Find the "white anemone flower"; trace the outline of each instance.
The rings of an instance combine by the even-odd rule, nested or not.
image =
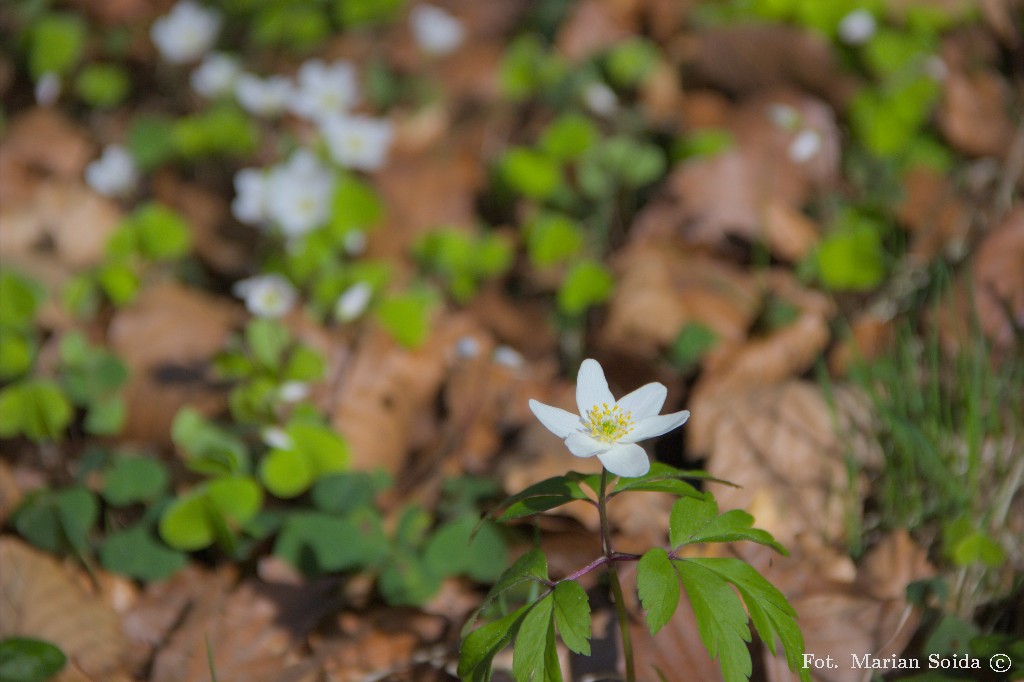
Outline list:
[[[269,218],[279,226],[287,237],[298,237],[323,225],[330,216],[334,187],[334,175],[320,163],[312,152],[301,148],[293,153],[287,162],[272,169],[267,179],[267,213]]]
[[[602,82],[595,82],[588,85],[583,92],[583,100],[588,109],[595,114],[604,117],[608,117],[614,114],[618,108],[619,103],[618,98],[614,91],[606,84]]]
[[[297,291],[285,277],[277,274],[267,274],[253,277],[236,282],[233,288],[234,294],[240,298],[244,299],[246,307],[250,313],[259,317],[270,318],[278,318],[288,313],[293,307],[298,297]]]
[[[284,429],[276,426],[265,427],[261,432],[261,438],[266,445],[271,448],[285,450],[289,450],[294,446],[294,442]]]
[[[211,99],[221,97],[233,93],[238,79],[242,72],[240,62],[236,57],[224,53],[214,52],[206,55],[200,65],[194,69],[190,76],[190,82],[194,90],[201,95]]]
[[[190,0],[181,0],[172,9],[168,15],[158,18],[153,24],[150,31],[151,39],[163,58],[169,62],[179,64],[191,62],[200,58],[212,47],[218,35],[222,22],[222,17],[215,11],[205,8]]]
[[[236,195],[231,204],[231,212],[237,220],[246,224],[263,226],[269,219],[267,196],[268,192],[268,182],[267,173],[262,169],[248,168],[238,171],[235,175],[233,181]]]
[[[656,382],[647,384],[616,401],[610,391],[603,370],[598,362],[588,358],[582,363],[577,380],[577,400],[580,416],[530,399],[529,405],[534,414],[545,427],[563,440],[571,453],[578,457],[596,456],[610,473],[624,477],[637,477],[645,475],[650,469],[650,462],[644,449],[635,443],[641,440],[656,437],[681,426],[690,416],[688,411],[659,415],[667,395],[666,386]]]
[[[366,171],[378,170],[386,163],[389,149],[394,135],[394,128],[390,121],[357,115],[334,115],[322,121],[321,130],[333,160],[341,166]]]
[[[270,76],[265,79],[250,73],[242,73],[237,78],[235,89],[235,95],[240,105],[248,112],[256,116],[267,118],[273,118],[283,113],[287,104],[293,93],[293,83],[285,76]]]
[[[138,171],[132,155],[123,147],[119,145],[110,145],[105,147],[100,158],[90,163],[85,170],[85,179],[87,184],[96,191],[106,196],[123,198],[131,194],[135,189],[138,183]]]
[[[866,9],[857,9],[846,15],[838,25],[837,32],[842,42],[849,45],[860,45],[869,41],[876,34],[877,24],[874,15]]]
[[[303,400],[309,396],[310,392],[310,388],[308,383],[300,381],[286,381],[279,386],[278,391],[278,398],[284,402],[293,403]]]
[[[373,294],[373,288],[367,282],[357,282],[340,295],[335,305],[334,313],[337,320],[344,323],[354,320],[363,314],[367,308]]]
[[[465,29],[462,23],[451,14],[443,9],[430,5],[421,4],[413,8],[409,16],[414,38],[420,48],[428,54],[441,55],[448,54],[458,48],[465,38]]]
[[[42,74],[35,84],[34,93],[37,104],[41,106],[50,106],[57,102],[60,96],[62,89],[62,81],[59,74],[53,71],[49,71]]]
[[[299,116],[312,121],[321,121],[327,117],[349,111],[359,104],[360,100],[355,68],[351,62],[340,60],[328,65],[317,59],[311,59],[302,64],[297,74],[297,86],[288,103],[289,110]]]
[[[816,130],[808,128],[803,130],[794,137],[788,149],[788,154],[791,160],[797,163],[803,163],[810,160],[818,153],[822,146],[822,135]]]

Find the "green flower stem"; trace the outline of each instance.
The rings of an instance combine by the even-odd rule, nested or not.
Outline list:
[[[606,491],[608,474],[607,469],[602,468],[602,473],[599,487],[598,506],[600,520],[603,557],[606,561],[610,578],[623,647],[626,677],[627,682],[635,682],[635,666],[628,620],[623,594],[615,563],[615,554],[612,550],[611,539],[606,507]]]

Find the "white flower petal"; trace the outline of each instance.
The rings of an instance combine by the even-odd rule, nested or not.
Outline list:
[[[585,359],[581,365],[577,380],[577,402],[581,415],[586,415],[588,411],[597,405],[607,404],[609,407],[615,404],[615,400],[609,389],[602,367],[598,362],[592,359]]]
[[[648,417],[658,415],[663,406],[667,396],[667,388],[662,384],[655,381],[639,388],[619,399],[618,404],[623,411],[630,412],[634,422],[639,421]]]
[[[643,448],[635,444],[620,444],[602,453],[598,453],[598,458],[610,473],[623,477],[637,477],[645,475],[650,469],[649,459]]]
[[[632,432],[619,440],[624,443],[632,443],[661,435],[682,425],[690,416],[690,412],[685,410],[680,412],[662,415],[651,416],[637,421]]]
[[[579,416],[562,409],[544,404],[532,398],[529,402],[529,407],[537,418],[546,428],[559,437],[564,439],[572,433],[577,432],[580,426],[580,420]]]
[[[581,432],[576,432],[569,435],[565,440],[565,444],[572,454],[578,457],[589,457],[606,452],[612,447],[618,447],[604,442],[598,441],[586,434]]]

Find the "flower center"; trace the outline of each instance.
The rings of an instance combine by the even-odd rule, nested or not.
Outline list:
[[[631,412],[624,412],[617,404],[610,407],[605,403],[591,408],[587,413],[586,424],[590,430],[592,436],[596,439],[603,442],[615,442],[632,431],[634,427]]]

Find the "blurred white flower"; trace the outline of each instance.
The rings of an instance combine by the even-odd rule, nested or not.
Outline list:
[[[62,81],[60,77],[56,72],[49,71],[42,74],[35,84],[34,93],[37,104],[41,106],[49,106],[55,103],[59,99],[62,89]]]
[[[362,254],[365,250],[367,241],[365,233],[360,230],[353,230],[344,235],[342,246],[345,253],[351,256],[357,256]]]
[[[430,54],[441,55],[447,54],[455,50],[463,41],[465,37],[465,30],[463,24],[446,10],[430,5],[421,4],[414,7],[409,16],[414,39],[422,50]]]
[[[335,305],[334,312],[336,320],[344,323],[354,320],[364,313],[373,295],[373,288],[365,282],[357,282],[340,295]]]
[[[299,381],[286,381],[279,386],[277,394],[280,400],[291,403],[297,402],[305,399],[310,393],[309,383]]]
[[[252,277],[236,282],[233,288],[233,293],[244,300],[246,307],[250,313],[259,317],[270,318],[278,318],[288,313],[294,305],[298,296],[297,291],[285,277],[277,274],[270,274]]]
[[[109,145],[104,149],[100,158],[90,163],[85,170],[85,179],[88,185],[96,191],[107,196],[116,197],[124,197],[130,195],[135,189],[138,183],[138,171],[132,156],[125,148],[119,145]]]
[[[223,53],[214,52],[206,55],[200,65],[193,70],[190,77],[191,85],[196,92],[205,97],[211,99],[224,96],[234,92],[237,80],[241,74],[241,66],[239,61],[236,57]]]
[[[769,106],[768,114],[771,121],[777,128],[788,131],[794,131],[799,127],[802,118],[800,112],[794,107],[788,104],[782,103],[774,103]]]
[[[275,117],[283,113],[287,104],[293,93],[293,85],[289,79],[283,76],[270,76],[265,79],[250,73],[243,73],[236,78],[235,94],[240,104],[245,110],[254,115],[267,118]]]
[[[289,237],[300,236],[323,225],[329,217],[334,186],[334,176],[308,150],[300,149],[293,153],[287,162],[272,168],[267,179],[267,215]]]
[[[860,45],[866,43],[874,36],[877,27],[874,15],[866,9],[857,9],[847,14],[839,23],[837,31],[840,40],[847,45]]]
[[[267,196],[268,190],[267,173],[262,169],[249,168],[238,171],[234,177],[234,184],[236,195],[231,204],[231,211],[235,218],[244,223],[252,225],[261,225],[266,223],[269,218],[267,204]]]
[[[263,441],[267,446],[275,449],[290,450],[294,444],[292,439],[285,430],[279,427],[274,426],[264,428],[261,433],[261,437]]]
[[[335,115],[324,120],[320,128],[333,160],[341,166],[362,170],[371,171],[381,168],[386,162],[388,153],[394,134],[393,126],[388,120],[356,115]]]
[[[658,415],[667,397],[667,387],[657,382],[647,384],[616,401],[610,391],[602,368],[596,360],[588,359],[581,364],[578,376],[576,397],[579,415],[530,399],[529,408],[545,427],[564,441],[570,452],[577,457],[596,456],[610,473],[625,477],[637,477],[645,475],[651,469],[647,454],[636,442],[659,436],[682,425],[691,414],[687,411]]]
[[[525,362],[522,356],[519,352],[507,345],[499,345],[493,352],[492,358],[496,363],[511,369],[518,369],[524,366]]]
[[[467,335],[458,339],[455,349],[457,357],[465,359],[471,359],[477,357],[480,351],[480,343],[475,337]]]
[[[591,112],[600,116],[608,117],[615,113],[618,107],[618,99],[614,91],[606,84],[602,82],[595,82],[588,85],[583,92],[584,103]]]
[[[797,163],[802,163],[808,161],[820,151],[822,144],[822,138],[820,133],[816,130],[807,128],[803,130],[796,135],[792,141],[788,149],[788,154],[791,160]]]
[[[186,63],[198,59],[211,48],[217,37],[222,21],[220,14],[215,11],[205,8],[190,0],[181,0],[172,9],[168,15],[158,18],[153,24],[150,31],[151,39],[163,58],[172,63]]]
[[[359,104],[360,96],[354,67],[349,61],[339,60],[328,66],[322,60],[313,59],[305,62],[299,69],[297,76],[297,86],[292,97],[288,103],[288,109],[297,115],[313,121],[320,121],[329,116],[343,113],[352,109]]]

